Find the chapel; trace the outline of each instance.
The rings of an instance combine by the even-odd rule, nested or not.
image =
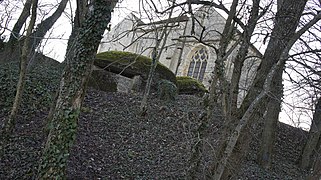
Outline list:
[[[215,65],[216,55],[214,47],[217,47],[226,21],[226,19],[212,7],[208,6],[202,6],[195,11],[194,16],[194,24],[191,16],[183,15],[159,21],[145,23],[132,13],[115,26],[111,27],[110,31],[106,32],[98,49],[98,53],[112,50],[123,51],[127,51],[146,56],[151,57],[157,38],[159,38],[161,33],[160,29],[167,23],[169,32],[166,43],[160,57],[159,61],[170,69],[177,76],[190,76],[200,81],[208,88],[210,84],[211,75]],[[253,79],[260,61],[257,57],[261,56],[260,52],[252,45],[249,51],[249,58],[246,59],[245,64],[242,70],[242,74],[240,84],[240,94],[239,99],[242,100]],[[231,76],[233,68],[233,60],[237,53],[238,47],[236,47],[226,61],[225,68],[226,77],[229,79]],[[234,44],[240,32],[236,29]]]

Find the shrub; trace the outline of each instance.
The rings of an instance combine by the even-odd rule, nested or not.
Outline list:
[[[159,98],[163,100],[170,101],[174,101],[176,99],[177,93],[177,88],[175,84],[170,81],[162,79],[162,80],[159,81],[158,85],[158,89],[157,93]]]

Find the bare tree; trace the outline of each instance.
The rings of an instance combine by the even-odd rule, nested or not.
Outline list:
[[[281,107],[281,100],[283,92],[282,77],[284,66],[283,64],[282,71],[278,72],[274,78],[273,83],[271,94],[272,96],[269,100],[268,104],[266,104],[266,111],[264,117],[264,128],[262,137],[259,161],[263,167],[269,167],[271,163],[272,149],[274,144],[275,134],[276,125],[278,120],[278,116],[281,110],[280,105]],[[297,40],[307,31],[320,20],[321,14],[319,13],[314,16],[314,18],[297,31],[295,31],[297,27],[304,8],[306,3],[298,4],[293,8],[299,8],[297,12],[301,12],[301,15],[298,13],[296,19],[293,19],[294,27],[293,26],[294,33],[284,38],[288,38],[287,43],[283,51],[279,57],[279,59],[289,59],[289,52]],[[288,2],[285,0],[280,8],[278,13],[276,17],[277,21],[284,21],[278,19],[285,10],[289,8],[286,3],[293,3],[292,1]],[[289,17],[288,15],[284,17]]]
[[[22,40],[25,38],[21,38],[21,34],[20,34],[24,24],[30,14],[30,4],[31,0],[27,0],[21,13],[12,30],[11,31],[9,41],[4,53],[8,55],[4,61],[8,62],[9,61],[14,60],[15,57],[20,55],[20,51],[19,44],[20,40]],[[31,36],[32,40],[29,41],[31,48],[30,47],[31,53],[33,53],[43,39],[46,34],[53,26],[58,19],[62,14],[68,2],[68,0],[61,0],[56,9],[55,12],[45,19],[38,24],[36,29],[33,31]]]
[[[27,32],[28,33],[26,38],[23,38],[24,42],[21,54],[20,67],[20,73],[17,87],[17,91],[11,113],[4,125],[4,131],[6,135],[9,135],[13,129],[15,125],[15,118],[18,112],[19,107],[21,103],[26,76],[28,63],[30,62],[30,59],[35,52],[35,48],[39,45],[45,34],[53,25],[56,21],[61,15],[65,7],[68,0],[62,0],[57,9],[50,17],[40,23],[37,28],[33,32],[34,28],[28,27]],[[15,26],[17,31],[19,27],[22,27],[20,20],[22,19],[26,19],[25,15],[28,15],[24,8],[19,19]],[[12,57],[12,51],[11,51],[13,47],[9,47],[9,52]],[[33,27],[36,22],[30,21],[30,22]],[[32,20],[36,21],[36,17],[32,17]],[[17,36],[12,34],[11,34],[13,36]],[[12,39],[13,42],[16,41]],[[26,5],[29,6],[29,4]]]
[[[157,64],[166,44],[168,35],[170,31],[170,27],[169,26],[170,22],[169,20],[162,26],[165,26],[160,29],[160,32],[157,32],[159,31],[156,24],[154,25],[153,25],[155,36],[155,46],[153,47],[152,54],[152,61],[150,71],[148,75],[147,83],[146,84],[144,93],[142,101],[140,107],[140,114],[145,114],[147,110],[147,102],[151,87],[155,69],[156,69]],[[171,9],[170,13],[169,11],[168,19],[169,19],[173,16],[172,15],[174,9]],[[175,4],[175,0],[173,2],[173,4]],[[155,8],[157,7],[155,6],[154,6]]]
[[[13,27],[10,35],[9,42],[10,43],[13,45],[18,40],[20,36],[20,32],[23,26],[30,14],[30,10],[32,2],[31,0],[27,0],[25,3],[21,13],[17,21]]]
[[[88,9],[87,4],[87,0],[78,0],[76,1],[77,5],[74,18],[72,24],[72,31],[69,37],[66,50],[65,59],[64,63],[67,63],[71,57],[72,58],[74,56],[75,48],[76,38],[79,32],[80,27],[84,20],[86,13]],[[56,92],[54,100],[51,106],[49,114],[47,120],[47,126],[49,126],[53,117],[53,113],[55,110],[55,106],[58,96],[58,92]]]
[[[32,10],[31,17],[27,30],[26,38],[25,38],[21,56],[20,61],[20,71],[16,94],[13,106],[10,114],[7,120],[4,124],[4,130],[5,136],[6,136],[10,135],[14,127],[15,123],[14,123],[16,115],[17,115],[18,109],[22,99],[23,91],[25,83],[27,64],[30,57],[29,53],[32,47],[30,45],[31,35],[34,28],[36,19],[37,11],[38,0],[34,0],[31,2],[32,6]]]
[[[20,36],[20,32],[22,28],[30,14],[30,10],[32,2],[32,0],[26,0],[24,7],[19,17],[12,30],[10,35],[9,42],[10,43],[14,44],[18,40]]]

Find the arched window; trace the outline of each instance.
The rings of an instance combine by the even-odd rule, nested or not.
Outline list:
[[[187,76],[188,76],[192,77],[201,81],[203,80],[207,64],[208,56],[208,52],[205,47],[201,47],[197,48],[191,58],[190,64],[189,67]]]

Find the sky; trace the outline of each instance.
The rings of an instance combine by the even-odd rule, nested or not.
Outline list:
[[[55,59],[61,63],[64,59],[66,48],[69,36],[71,32],[70,7],[75,7],[74,2],[71,3],[73,4],[67,5],[65,12],[57,21],[52,29],[52,32],[46,35],[48,39],[46,39],[43,43],[44,46],[40,49],[44,54]],[[118,23],[124,18],[132,11],[137,11],[138,9],[138,5],[131,0],[123,0],[115,9],[112,15],[111,23],[112,27],[116,25]],[[51,1],[47,0],[41,0],[44,2],[48,1],[49,2]]]

